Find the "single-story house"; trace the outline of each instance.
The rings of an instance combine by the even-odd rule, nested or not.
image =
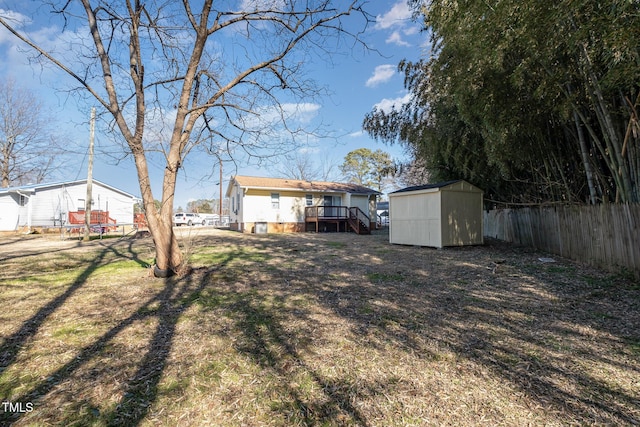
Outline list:
[[[230,228],[236,231],[258,233],[315,231],[354,231],[360,234],[368,234],[375,227],[376,209],[376,197],[382,193],[356,184],[244,176],[235,176],[230,181],[226,194],[230,201]]]
[[[389,193],[389,216],[390,222],[389,237],[390,243],[433,247],[440,248],[448,246],[479,245],[483,243],[483,191],[464,180],[454,180],[440,183],[409,187]]]
[[[87,186],[87,179],[75,181],[35,184],[16,187],[0,188],[0,231],[14,231],[23,230],[28,231],[35,227],[50,227],[63,226],[72,223],[70,215],[77,217],[77,212],[85,210],[85,205]],[[92,212],[104,212],[111,222],[121,224],[133,224],[134,206],[138,198],[126,192],[103,183],[94,179],[92,183]]]

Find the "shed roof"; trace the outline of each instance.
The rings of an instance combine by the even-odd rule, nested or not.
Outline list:
[[[255,188],[277,190],[296,190],[312,192],[341,192],[355,194],[381,194],[380,192],[358,184],[299,180],[278,178],[260,177],[244,176],[239,175],[234,177],[234,179],[238,186],[245,188]]]
[[[428,184],[408,187],[395,191],[389,194],[394,194],[415,191],[434,189],[440,189],[451,186],[458,183],[465,183],[477,191],[482,192],[482,190],[463,180],[452,180],[438,183]]]

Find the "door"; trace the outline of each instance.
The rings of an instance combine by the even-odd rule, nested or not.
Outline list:
[[[324,217],[338,217],[340,212],[339,206],[341,206],[341,196],[337,196],[325,195],[324,198]]]

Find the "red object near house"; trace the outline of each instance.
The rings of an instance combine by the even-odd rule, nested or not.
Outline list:
[[[90,222],[91,228],[98,228],[97,231],[102,232],[117,230],[115,219],[109,217],[109,211],[91,211]],[[85,222],[85,211],[78,211],[76,212],[68,212],[69,223],[74,224],[83,225]]]
[[[144,228],[148,228],[146,217],[144,213],[134,213],[134,224],[137,229]]]

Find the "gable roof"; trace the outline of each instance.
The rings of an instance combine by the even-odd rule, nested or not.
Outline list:
[[[335,192],[357,194],[382,194],[377,191],[358,184],[299,180],[291,179],[260,177],[244,176],[238,175],[233,178],[237,185],[243,188],[255,188],[275,190],[295,190],[311,192]]]
[[[476,190],[481,191],[481,190],[469,183],[465,181],[460,179],[461,180],[454,180],[437,183],[414,186],[408,187],[395,191],[389,194],[394,194],[406,192],[423,190],[434,189],[440,189],[460,182],[464,182]]]
[[[28,193],[34,193],[38,190],[49,188],[86,184],[87,179],[81,179],[83,180],[66,181],[47,183],[31,184],[20,186],[0,188],[0,194],[21,192]],[[134,199],[138,199],[138,197],[124,191],[103,183],[100,181],[93,179],[92,182],[103,187],[119,193],[127,197]]]

